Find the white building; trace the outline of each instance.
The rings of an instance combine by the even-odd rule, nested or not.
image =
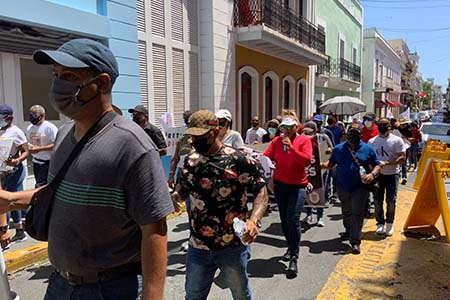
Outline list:
[[[142,103],[148,106],[151,120],[155,120],[163,113],[167,111],[173,112],[177,126],[182,122],[181,114],[185,109],[193,111],[203,108],[215,111],[221,108],[229,109],[233,114],[235,127],[241,130],[248,128],[252,115],[259,115],[261,120],[266,120],[280,113],[282,108],[294,108],[301,117],[308,115],[313,111],[314,74],[309,71],[309,66],[325,63],[325,34],[312,24],[315,0],[233,0],[165,0],[137,0],[139,50]]]
[[[395,116],[398,116],[399,109],[402,104],[400,103],[401,87],[402,62],[401,58],[388,42],[387,42],[375,28],[364,29],[363,36],[363,52],[362,75],[362,100],[366,103],[368,112],[374,112],[379,116],[385,116],[388,108]]]

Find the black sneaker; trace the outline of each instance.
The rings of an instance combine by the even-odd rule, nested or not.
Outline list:
[[[27,237],[24,231],[22,230],[17,230],[15,235],[12,237],[11,242],[12,243],[16,243],[24,241],[28,238]]]
[[[402,178],[401,183],[402,185],[406,185],[407,183],[407,178]]]
[[[360,246],[356,244],[352,244],[354,245],[351,245],[352,251],[352,253],[356,255],[360,254],[361,250],[360,251]]]
[[[286,278],[288,279],[292,279],[296,277],[297,277],[298,270],[297,265],[297,258],[292,258],[289,263],[289,266],[286,272]]]

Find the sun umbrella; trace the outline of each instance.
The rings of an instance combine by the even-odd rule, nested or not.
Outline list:
[[[326,100],[320,107],[322,113],[327,114],[333,112],[339,115],[353,115],[360,112],[364,112],[366,109],[366,104],[359,99],[354,97],[346,96],[336,96],[336,97]]]

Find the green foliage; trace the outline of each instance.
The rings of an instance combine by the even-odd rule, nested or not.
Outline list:
[[[431,103],[433,95],[432,84],[429,82],[424,82],[422,86],[422,93],[426,93],[427,95],[427,96],[422,98],[422,107],[429,107]]]

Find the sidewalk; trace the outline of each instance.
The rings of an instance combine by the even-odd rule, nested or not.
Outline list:
[[[399,189],[394,227],[396,231],[392,237],[380,236],[375,235],[376,223],[374,219],[368,220],[363,229],[361,255],[346,255],[339,263],[318,296],[316,300],[378,299],[439,300],[450,299],[450,292],[447,288],[447,284],[450,280],[450,246],[442,236],[433,241],[421,240],[413,238],[407,238],[402,232],[403,226],[416,195],[416,191],[412,189],[412,182]],[[441,218],[436,225],[441,234],[445,233]]]

